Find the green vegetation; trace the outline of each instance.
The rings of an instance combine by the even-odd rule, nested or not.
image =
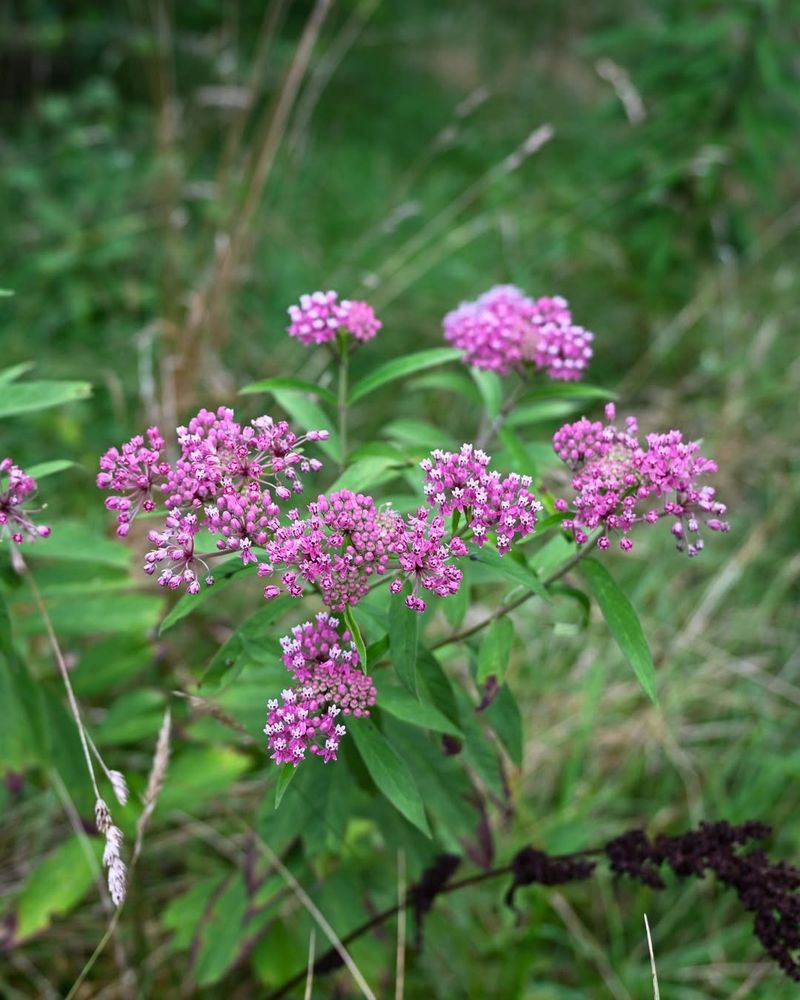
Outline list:
[[[498,282],[515,282],[534,294],[563,294],[596,337],[591,382],[615,390],[620,415],[636,412],[643,430],[679,426],[716,458],[733,529],[690,562],[656,536],[602,560],[639,614],[655,664],[658,703],[647,697],[651,665],[628,618],[610,627],[567,591],[523,604],[514,615],[516,640],[502,627],[436,652],[446,672],[463,681],[501,672],[514,698],[498,697],[482,719],[456,686],[470,772],[487,819],[477,830],[466,769],[438,751],[453,714],[430,707],[421,727],[410,725],[407,692],[389,689],[380,722],[450,842],[471,870],[533,843],[555,854],[594,846],[635,825],[677,833],[705,819],[761,819],[775,828],[769,854],[798,863],[800,675],[797,401],[798,240],[798,10],[789,2],[444,3],[348,1],[330,6],[285,126],[270,126],[314,8],[312,2],[152,4],[106,5],[81,0],[64,13],[48,2],[30,4],[26,22],[1,14],[0,277],[0,367],[35,365],[0,377],[0,452],[27,466],[65,459],[40,485],[54,536],[29,554],[89,725],[105,758],[129,778],[131,803],[112,809],[131,846],[164,710],[172,706],[172,759],[116,931],[74,996],[262,996],[304,967],[314,922],[272,862],[275,851],[341,936],[396,899],[399,879],[414,881],[433,855],[421,803],[399,787],[403,816],[370,789],[382,779],[348,746],[345,768],[313,761],[288,781],[263,752],[264,704],[284,683],[278,638],[307,615],[282,598],[266,606],[256,590],[222,579],[190,616],[139,575],[144,544],[118,545],[94,481],[99,454],[157,420],[174,427],[202,406],[232,405],[248,417],[282,410],[309,428],[336,394],[321,357],[287,338],[285,308],[307,290],[330,287],[373,302],[385,327],[352,361],[351,448],[383,435],[396,450],[354,452],[349,487],[382,490],[412,454],[474,438],[478,407],[500,407],[493,379],[470,380],[459,365],[417,370],[403,383],[380,382],[379,366],[442,347],[442,314]],[[797,990],[763,955],[737,900],[711,882],[673,883],[661,894],[605,875],[591,884],[519,891],[520,920],[502,905],[503,886],[491,881],[435,902],[420,951],[408,948],[405,997],[640,998],[653,993],[642,913],[650,918],[662,997],[790,1000]],[[11,998],[67,995],[110,923],[97,889],[91,787],[32,591],[0,553],[0,598],[12,608],[14,642],[0,651],[14,671],[0,676],[2,863],[1,993]],[[495,451],[557,482],[549,438],[564,419],[599,415],[605,396],[561,393],[527,402]],[[394,995],[396,926],[355,942],[351,956],[378,996]],[[313,996],[359,996],[351,974],[316,979]],[[386,750],[367,726],[354,741],[376,770]],[[602,602],[608,583],[596,566],[574,580]],[[438,661],[421,654],[413,679],[435,689]],[[435,634],[443,637],[465,612],[442,603]],[[408,618],[388,623],[393,645],[413,645]],[[318,400],[285,379],[323,379]],[[477,586],[495,570],[476,560],[469,570]],[[451,794],[442,797],[435,768],[447,765]],[[496,604],[482,589],[477,619]],[[23,704],[33,726],[3,706]],[[514,155],[544,125],[533,150]]]

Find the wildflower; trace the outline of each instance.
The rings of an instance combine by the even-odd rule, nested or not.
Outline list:
[[[628,552],[634,544],[628,536],[635,524],[654,524],[664,517],[674,519],[671,529],[679,550],[694,556],[702,550],[701,523],[713,531],[728,531],[730,525],[721,519],[727,508],[716,500],[715,489],[698,483],[698,478],[718,471],[716,463],[699,455],[699,442],[684,442],[680,431],[648,435],[644,447],[637,437],[638,429],[636,419],[628,417],[623,431],[614,426],[615,410],[612,403],[605,408],[609,424],[583,419],[558,429],[553,441],[555,451],[574,472],[572,484],[576,496],[572,499],[573,516],[561,523],[571,531],[579,545],[586,543],[591,532],[598,528],[604,529],[596,544],[602,549],[609,548],[611,532],[620,533],[619,547]],[[563,499],[556,503],[558,510],[567,511],[570,505]]]
[[[341,303],[342,311],[342,326],[359,341],[365,342],[373,338],[382,327],[381,321],[377,319],[373,307],[366,302],[345,300]]]
[[[350,633],[338,634],[338,619],[321,612],[314,622],[306,622],[292,630],[292,635],[282,638],[283,661],[299,683],[281,691],[281,701],[270,699],[267,704],[268,715],[265,730],[272,759],[278,764],[291,763],[296,766],[310,752],[326,761],[335,760],[341,739],[347,732],[341,716],[366,717],[375,703],[376,691],[371,678],[358,669],[358,655],[352,642],[347,645]]]
[[[192,594],[199,592],[201,575],[209,585],[214,582],[207,560],[235,551],[244,564],[256,563],[280,525],[281,503],[303,490],[302,476],[318,471],[323,463],[305,455],[303,445],[328,438],[327,430],[312,430],[299,437],[286,423],[265,415],[243,425],[236,421],[233,410],[221,406],[215,411],[201,409],[187,424],[176,429],[179,453],[173,464],[161,459],[164,439],[156,427],[149,429],[147,445],[137,436],[119,450],[112,448],[103,457],[97,486],[116,491],[105,503],[108,508],[117,511],[118,535],[125,536],[138,512],[156,510],[158,496],[163,496],[168,515],[163,530],[148,533],[153,547],[145,557],[145,572],[151,575],[161,566],[160,585],[173,589],[183,586]],[[196,553],[195,538],[202,528],[217,536],[216,551]]]
[[[425,491],[427,502],[443,515],[462,511],[472,532],[472,540],[479,548],[484,545],[491,532],[495,532],[497,549],[501,555],[508,551],[515,535],[528,535],[535,529],[536,515],[542,506],[528,489],[532,481],[530,476],[521,476],[515,473],[502,477],[500,472],[488,470],[490,458],[486,453],[470,444],[464,444],[458,453],[437,450],[419,464],[425,473]]]
[[[385,573],[391,551],[392,534],[396,515],[377,511],[373,497],[342,490],[328,496],[320,495],[316,501],[308,505],[309,517],[301,521],[297,512],[290,512],[291,523],[278,529],[273,540],[266,547],[271,566],[258,570],[263,576],[278,566],[286,567],[280,580],[289,595],[300,597],[303,592],[302,581],[317,586],[326,605],[339,611],[355,603],[367,593],[371,580]],[[280,591],[274,583],[265,589],[265,597],[275,597]]]
[[[404,579],[410,578],[412,582],[412,592],[405,600],[406,606],[411,610],[421,613],[426,609],[426,602],[417,594],[420,587],[442,597],[453,595],[458,591],[463,575],[462,571],[451,563],[451,559],[465,556],[468,550],[463,540],[457,536],[444,543],[444,520],[440,515],[428,520],[431,510],[421,507],[415,514],[408,515],[405,523],[398,518],[396,535],[393,547],[399,559],[400,568],[404,576],[396,578],[390,585],[391,592],[397,594],[402,590]]]
[[[31,508],[23,505],[35,496],[37,488],[36,480],[27,474],[8,457],[0,461],[0,543],[7,536],[17,545],[22,544],[26,539],[30,541],[48,537],[52,531],[47,525],[36,525],[32,517],[44,508]]]
[[[517,366],[532,366],[556,380],[576,380],[581,377],[592,355],[593,334],[573,322],[567,301],[561,296],[532,299],[512,284],[493,287],[473,302],[465,302],[444,317],[444,335],[448,341],[465,352],[464,362],[505,376]]]
[[[112,490],[124,496],[111,495],[105,501],[106,509],[117,511],[117,533],[121,538],[127,535],[131,524],[140,511],[153,511],[157,505],[153,495],[157,484],[169,471],[169,463],[160,459],[165,442],[158,428],[154,426],[147,430],[147,445],[141,435],[134,436],[130,441],[122,445],[121,449],[111,448],[100,459],[100,471],[96,480],[97,487],[105,491]]]
[[[321,344],[336,340],[339,330],[344,330],[358,340],[365,341],[372,339],[380,329],[382,325],[375,315],[373,308],[367,302],[346,300],[340,302],[336,291],[318,291],[300,296],[299,305],[291,305],[288,310],[290,321],[288,333],[306,345]]]

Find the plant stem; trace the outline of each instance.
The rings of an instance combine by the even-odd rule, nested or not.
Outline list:
[[[473,635],[518,607],[536,594],[532,590],[511,603],[496,609],[493,613],[474,625],[444,638],[433,644],[430,648],[434,650],[453,643],[458,642]],[[594,551],[594,542],[602,533],[601,529],[586,542],[583,546],[541,582],[546,589],[562,577]]]
[[[347,340],[341,339],[340,344],[338,388],[338,429],[340,445],[340,471],[344,471],[347,461],[347,426],[348,404],[348,378],[349,356]]]
[[[527,381],[524,376],[520,375],[519,380],[507,397],[495,419],[480,432],[475,443],[477,448],[484,449],[491,444],[497,434],[503,426],[527,386]]]

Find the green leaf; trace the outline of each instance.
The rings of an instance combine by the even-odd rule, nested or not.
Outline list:
[[[84,896],[94,881],[94,876],[103,848],[101,841],[74,837],[63,843],[44,859],[33,871],[27,881],[17,902],[15,937],[18,942],[48,927],[53,917],[68,913]],[[87,851],[97,859],[97,865],[93,866],[87,856]]]
[[[307,393],[321,399],[335,406],[337,402],[336,395],[329,389],[299,378],[287,377],[274,377],[248,384],[239,390],[239,394],[274,393],[275,390],[286,390]]]
[[[351,404],[357,402],[376,390],[394,381],[405,377],[415,372],[434,367],[458,359],[462,352],[452,348],[433,348],[396,358],[377,367],[352,387],[348,402]]]
[[[471,367],[469,373],[477,387],[488,416],[493,419],[497,417],[501,409],[504,393],[504,383],[502,379],[497,373]]]
[[[35,366],[32,362],[24,362],[19,364],[11,366],[0,371],[0,385],[5,385],[14,381]]]
[[[484,712],[484,713],[512,761],[518,766],[522,766],[523,752],[523,736],[522,717],[517,701],[507,685],[503,685]]]
[[[290,763],[284,763],[280,768],[278,777],[275,788],[275,794],[274,807],[277,810],[290,783],[297,773],[297,767]]]
[[[208,986],[218,981],[233,963],[242,945],[241,936],[248,906],[247,893],[243,875],[237,872],[230,883],[215,901],[210,911],[205,915],[202,923],[201,940],[194,972],[198,986]]]
[[[461,730],[432,704],[420,701],[403,688],[391,686],[382,683],[378,688],[377,703],[381,710],[403,721],[422,728],[461,737]]]
[[[503,426],[499,432],[499,438],[510,458],[515,472],[522,475],[536,476],[537,472],[536,464],[522,439],[509,426]]]
[[[409,389],[413,391],[417,390],[442,389],[453,392],[461,396],[470,404],[479,404],[481,399],[477,388],[465,372],[447,370],[432,372],[412,380],[409,384]]]
[[[392,457],[369,456],[353,461],[328,490],[330,492],[346,489],[356,493],[363,492],[397,477],[401,472],[403,466],[409,464],[405,462],[398,463],[397,459]]]
[[[496,677],[499,683],[503,682],[507,669],[514,637],[514,628],[513,623],[507,615],[494,620],[484,635],[480,644],[478,656],[477,682],[482,684],[491,676]]]
[[[97,564],[121,570],[127,570],[131,554],[124,544],[101,536],[84,522],[76,521],[62,521],[46,519],[52,530],[51,535],[40,543],[32,546],[25,553],[35,560],[42,559]]]
[[[420,691],[420,697],[436,706],[440,712],[460,727],[460,715],[452,683],[442,667],[439,661],[425,646],[418,649],[418,679]]]
[[[550,596],[536,572],[528,567],[527,563],[518,561],[511,552],[500,556],[494,548],[485,544],[479,551],[470,553],[469,557],[471,561],[491,567],[493,571],[510,582],[516,583],[532,591],[545,601],[551,601]]]
[[[287,607],[295,603],[295,599],[285,595],[271,600],[244,621],[215,653],[198,683],[198,687],[204,696],[217,693],[227,688],[247,664],[260,658],[258,654],[262,651],[264,637],[269,635],[268,628],[283,612]],[[276,658],[280,659],[280,650],[278,646]],[[271,649],[267,648],[267,655],[271,655]]]
[[[588,582],[612,635],[631,666],[644,690],[653,702],[657,703],[655,668],[647,640],[635,609],[603,564],[589,557],[581,563],[582,572]]]
[[[421,452],[426,452],[438,447],[447,448],[453,448],[457,447],[455,440],[443,429],[425,421],[411,418],[399,418],[388,423],[384,429],[387,436],[404,444],[409,445]]]
[[[580,400],[574,400],[552,399],[520,405],[513,410],[507,421],[508,426],[514,428],[554,420],[560,420],[572,414],[579,408]]]
[[[91,384],[87,382],[77,382],[40,381],[34,382],[17,383],[6,385],[0,398],[0,417],[4,417],[51,407],[88,398],[91,394]]]
[[[172,810],[182,810],[195,813],[202,803],[230,790],[230,786],[252,765],[249,756],[230,747],[208,746],[186,750],[171,761],[168,780],[160,795],[158,809],[160,815],[165,816]]]
[[[463,561],[461,567],[463,575],[458,591],[453,595],[448,596],[442,600],[441,607],[448,624],[454,629],[458,628],[463,622],[470,605],[471,592],[470,583],[470,567],[468,561]]]
[[[352,607],[348,605],[344,611],[343,617],[345,625],[351,634],[357,650],[359,657],[361,669],[366,673],[368,661],[366,647],[358,624],[353,614]]]
[[[77,463],[67,460],[52,460],[50,461],[27,467],[26,471],[28,475],[38,480],[73,467],[77,467]]]
[[[392,595],[389,604],[389,634],[392,662],[398,676],[415,697],[417,694],[417,651],[419,631],[419,614],[406,607],[404,599],[410,591],[410,584],[406,584],[400,594]]]
[[[49,602],[48,609],[54,629],[59,635],[97,635],[111,632],[142,633],[155,628],[163,606],[162,595],[112,593],[55,598]],[[34,616],[21,620],[21,628],[27,633],[41,631],[39,620]]]
[[[273,389],[272,393],[277,402],[298,425],[292,429],[299,435],[310,430],[328,430],[329,438],[316,442],[316,446],[333,460],[338,463],[341,458],[341,450],[338,434],[333,428],[331,418],[314,402],[305,395],[292,390],[284,389]]]
[[[349,728],[359,753],[370,776],[379,790],[404,817],[429,838],[431,833],[424,810],[422,799],[413,777],[406,764],[394,748],[369,719],[362,718],[351,722]]]
[[[40,688],[31,677],[24,662],[19,658],[15,650],[10,612],[2,594],[0,594],[0,705],[2,709],[2,724],[0,728],[0,772],[9,769],[22,771],[28,766],[42,761],[48,755]]]
[[[159,635],[162,635],[180,621],[203,606],[232,584],[250,567],[242,563],[239,557],[233,557],[217,567],[214,573],[214,584],[210,586],[204,586],[199,593],[195,595],[184,593],[164,618],[159,627]]]
[[[535,386],[528,390],[521,399],[523,403],[537,399],[601,399],[605,401],[612,401],[618,399],[618,394],[604,387],[578,382],[569,382],[549,381],[544,384]]]

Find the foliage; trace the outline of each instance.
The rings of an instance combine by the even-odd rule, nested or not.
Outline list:
[[[83,1],[64,14],[40,5],[24,29],[5,31],[1,205],[12,224],[2,245],[4,365],[38,364],[9,374],[0,391],[3,447],[39,479],[53,536],[25,553],[65,652],[87,723],[103,755],[130,778],[132,802],[113,811],[130,848],[166,703],[174,713],[173,757],[113,943],[87,974],[94,991],[120,980],[120,955],[135,969],[141,995],[261,993],[303,969],[313,922],[265,851],[276,851],[341,937],[396,899],[398,877],[413,882],[442,848],[485,867],[532,841],[553,854],[582,849],[644,822],[656,833],[684,829],[704,817],[769,820],[787,857],[796,845],[797,588],[793,403],[798,371],[785,363],[797,307],[794,163],[796,15],[788,3],[544,5],[532,16],[526,4],[347,4],[332,11],[231,279],[211,298],[199,329],[188,321],[241,210],[264,132],[260,123],[294,54],[310,5],[289,5],[235,156],[225,163],[236,89],[253,65],[263,5],[242,3],[231,22],[207,5],[178,5],[167,26]],[[309,354],[285,336],[284,308],[306,289],[329,284],[376,304],[385,330],[351,357],[350,464],[339,477],[340,438],[326,441],[324,486],[391,496],[404,512],[420,503],[415,463],[434,447],[454,448],[475,435],[480,407],[495,419],[505,401],[501,380],[461,368],[439,338],[441,315],[498,281],[541,291],[560,287],[598,336],[590,386],[541,385],[518,402],[491,452],[498,463],[555,483],[557,462],[547,442],[558,424],[595,411],[608,382],[649,426],[684,426],[718,457],[735,528],[695,564],[655,548],[656,538],[544,589],[543,581],[575,553],[555,514],[544,513],[522,560],[475,552],[459,595],[433,600],[422,620],[376,591],[354,613],[378,693],[372,721],[347,735],[339,762],[279,771],[263,753],[264,702],[286,683],[277,638],[304,616],[287,598],[265,606],[240,573],[219,575],[214,589],[175,600],[142,585],[136,558],[104,535],[102,508],[91,482],[100,452],[166,413],[180,423],[202,403],[231,402],[240,385],[247,414],[282,411],[305,430],[334,408],[337,388],[324,353]],[[596,890],[520,891],[521,922],[503,911],[490,884],[435,903],[422,952],[409,952],[406,996],[648,996],[651,979],[639,913],[649,912],[663,996],[793,995],[791,986],[764,964],[736,905],[701,885],[660,895],[600,876]],[[3,565],[0,582],[14,625],[0,632],[3,790],[7,965],[0,976],[4,994],[39,995],[42,975],[57,993],[67,993],[108,923],[88,873],[92,800],[80,749],[29,584]],[[354,943],[352,957],[380,996],[394,984],[392,934]],[[502,166],[529,133],[549,121],[556,135],[514,170]],[[525,596],[518,610],[457,645],[443,640]],[[356,990],[346,970],[318,983],[319,993]],[[7,416],[24,398],[57,407]],[[626,80],[646,112],[637,122]],[[650,645],[629,616],[640,612]]]

